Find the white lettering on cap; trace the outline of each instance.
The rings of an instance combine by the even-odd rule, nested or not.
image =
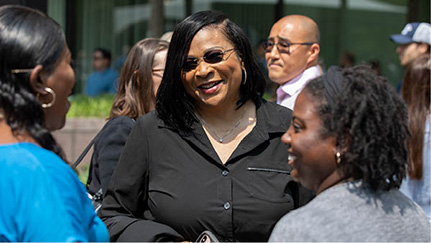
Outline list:
[[[409,23],[410,24],[407,24],[404,28],[401,33],[402,35],[406,35],[411,31],[413,30],[413,26]]]

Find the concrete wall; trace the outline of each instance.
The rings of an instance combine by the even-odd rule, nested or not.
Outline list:
[[[65,126],[63,129],[53,132],[53,134],[58,143],[61,145],[66,155],[66,158],[69,163],[73,164],[88,144],[96,135],[105,123],[105,118],[71,118],[67,120]],[[92,152],[93,150],[91,149],[84,158],[78,167],[78,172],[86,172],[91,159]]]

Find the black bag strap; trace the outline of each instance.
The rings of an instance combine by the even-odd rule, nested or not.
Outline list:
[[[78,158],[77,159],[73,165],[72,164],[72,168],[76,168],[86,155],[92,146],[93,146],[95,137],[97,137],[98,133],[89,143]]]
[[[93,146],[95,138],[96,138],[103,129],[96,134],[96,135],[89,143],[75,162],[72,166],[72,168],[76,168],[80,163],[86,155],[92,146]],[[134,118],[130,118],[133,122],[134,123],[136,122]]]

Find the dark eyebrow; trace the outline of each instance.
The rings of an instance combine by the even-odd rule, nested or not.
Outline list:
[[[304,123],[304,121],[300,118],[296,116],[292,116],[292,122],[296,120],[298,120],[298,122]]]
[[[281,40],[286,42],[290,42],[288,38],[280,37],[282,36],[276,36]]]
[[[216,50],[224,50],[224,48],[220,46],[213,46],[213,47],[206,49],[204,53],[208,53],[209,51]]]
[[[209,48],[204,51],[204,55],[209,52],[213,50],[222,50],[223,52],[223,47],[219,46],[216,46]],[[186,58],[196,58],[195,56],[191,55],[187,55]]]

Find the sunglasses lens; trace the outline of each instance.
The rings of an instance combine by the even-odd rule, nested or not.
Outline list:
[[[224,52],[221,50],[212,50],[207,52],[206,52],[202,58],[206,63],[213,64],[218,63],[224,60]],[[183,66],[183,70],[185,71],[189,71],[193,70],[197,67],[199,63],[199,59],[195,58],[187,58]],[[227,51],[232,51],[233,49],[229,50]]]
[[[196,68],[198,64],[198,60],[196,59],[195,59],[188,58],[185,62],[183,66],[183,69],[187,71],[192,70]]]
[[[279,42],[278,45],[278,47],[281,52],[289,52],[290,43],[286,42]]]
[[[209,63],[213,63],[211,64],[217,63],[223,60],[223,51],[217,50],[213,50],[208,52],[203,56],[203,57],[206,62]]]
[[[274,43],[272,42],[265,42],[263,45],[264,49],[268,51],[272,50],[272,49],[274,45]]]

